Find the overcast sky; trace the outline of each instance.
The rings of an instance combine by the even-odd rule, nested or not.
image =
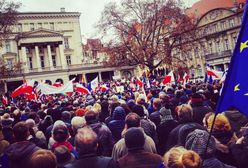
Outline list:
[[[19,0],[22,4],[21,11],[30,12],[40,12],[45,11],[56,12],[60,11],[60,7],[65,7],[65,10],[69,12],[81,12],[80,22],[81,24],[81,28],[82,38],[84,39],[89,38],[93,38],[97,36],[97,32],[94,28],[95,23],[96,24],[99,19],[104,8],[105,4],[111,1],[119,1],[117,0]],[[186,5],[190,6],[199,0],[184,0]]]

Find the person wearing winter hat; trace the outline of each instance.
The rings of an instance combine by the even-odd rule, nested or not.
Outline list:
[[[195,122],[194,123],[193,116],[193,111],[191,106],[189,105],[184,104],[180,106],[178,106],[177,110],[179,121],[179,125],[174,128],[169,134],[166,146],[166,150],[168,150],[173,147],[177,145],[180,146],[184,146],[186,141],[186,139],[189,133],[196,129],[198,129],[205,130],[206,128]]]
[[[212,112],[214,111],[210,108],[212,107],[204,106],[203,102],[204,102],[203,96],[199,93],[194,93],[191,98],[191,104],[193,111],[193,117],[194,121],[198,123],[199,124],[203,125],[202,120],[203,122],[203,119],[207,113]]]
[[[213,114],[209,116],[207,121],[208,125],[208,130],[210,130],[213,124],[213,128],[212,134],[216,140],[216,146],[217,150],[216,153],[216,157],[221,161],[226,164],[234,166],[237,166],[237,164],[234,159],[230,150],[230,146],[236,143],[237,139],[236,135],[233,131],[230,123],[227,118],[224,114],[219,114],[217,115],[214,123],[213,123],[215,114]]]
[[[93,111],[90,111],[85,114],[86,125],[92,128],[93,131],[97,134],[99,138],[98,141],[97,154],[99,155],[110,156],[113,146],[114,142],[112,134],[109,128],[103,123],[99,122],[98,114]]]
[[[112,133],[113,137],[115,141],[116,142],[121,139],[121,133],[124,128],[125,124],[125,120],[126,114],[124,109],[120,106],[116,107],[113,113],[112,119],[109,123],[108,126]]]
[[[207,143],[210,135],[209,134],[206,130],[202,130],[196,129],[187,136],[186,145],[185,143],[185,148],[189,150],[192,150],[199,154],[203,161],[202,168],[235,168],[232,166],[230,166],[223,163],[215,157],[216,147],[216,145],[215,140],[213,136],[211,136],[208,146],[207,151],[206,148]]]
[[[128,129],[125,135],[125,143],[128,149],[128,154],[118,160],[120,168],[131,168],[135,167],[150,168],[156,168],[161,164],[162,160],[161,156],[158,155],[153,153],[147,152],[144,150],[145,138],[143,131],[142,132],[141,128],[137,128],[133,127],[133,128]]]
[[[231,145],[230,148],[233,156],[237,164],[237,166],[238,168],[242,168],[247,167],[248,161],[247,163],[248,153],[248,127],[245,127],[243,132],[242,137],[237,140],[236,144]]]

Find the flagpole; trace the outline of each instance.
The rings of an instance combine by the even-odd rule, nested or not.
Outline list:
[[[215,113],[214,116],[212,124],[210,130],[207,142],[206,147],[204,151],[204,156],[201,167],[202,167],[206,157],[207,153],[207,151],[210,141],[213,131],[214,126],[218,113]]]

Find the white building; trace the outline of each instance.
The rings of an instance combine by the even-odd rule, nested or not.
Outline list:
[[[68,81],[69,71],[73,71],[71,67],[78,68],[82,67],[82,61],[81,36],[79,18],[81,13],[75,12],[65,12],[63,7],[60,12],[42,12],[19,13],[17,17],[19,22],[13,27],[11,36],[4,43],[4,45],[0,52],[2,56],[10,66],[18,61],[22,62],[22,73],[12,78],[6,79],[8,86],[14,85],[24,79],[33,79],[37,81],[48,80],[54,83],[57,79],[61,79],[64,81]]]

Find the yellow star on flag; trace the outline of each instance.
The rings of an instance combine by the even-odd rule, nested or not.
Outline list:
[[[248,48],[248,39],[247,41],[243,43],[241,41],[240,49],[240,53],[242,53],[242,51],[246,48]]]
[[[234,91],[240,91],[239,87],[240,85],[241,84],[237,84],[234,88]]]

